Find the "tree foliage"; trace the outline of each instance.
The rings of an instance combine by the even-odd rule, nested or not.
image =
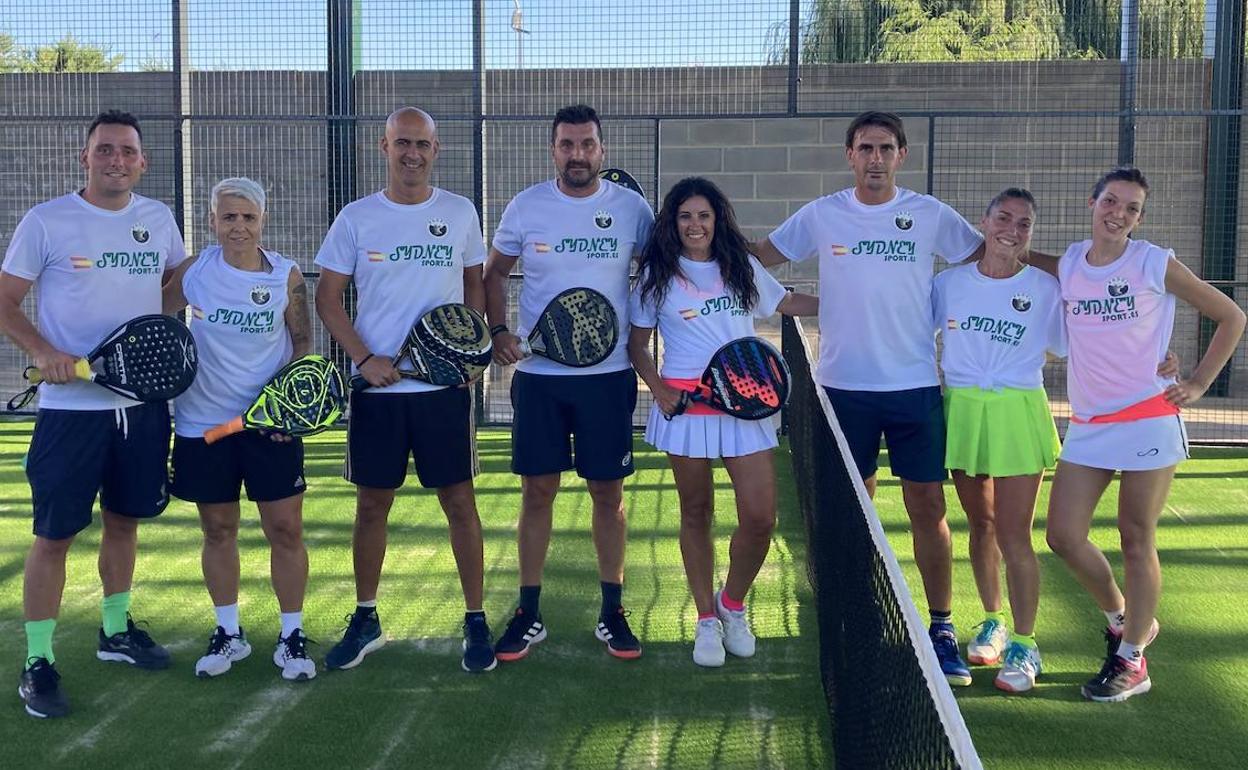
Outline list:
[[[27,73],[77,73],[118,71],[125,57],[120,54],[112,55],[107,48],[82,43],[70,35],[50,45],[42,45],[25,48],[17,45],[11,35],[0,33],[0,73],[22,72]]]

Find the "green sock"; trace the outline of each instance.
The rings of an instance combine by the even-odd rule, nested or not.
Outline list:
[[[1006,616],[1004,611],[1000,610],[995,612],[989,611],[985,611],[985,621],[990,620],[994,620],[1002,625],[1006,625]]]
[[[1033,649],[1037,648],[1034,632],[1028,635],[1024,635],[1013,631],[1010,636],[1010,642],[1016,642],[1028,648]]]
[[[103,629],[106,636],[110,636],[127,631],[127,617],[130,608],[131,596],[130,590],[105,596],[102,601],[102,609]]]
[[[28,645],[27,659],[36,658],[45,658],[49,664],[55,664],[55,659],[52,647],[52,638],[56,623],[56,618],[35,621],[26,621],[25,628]]]

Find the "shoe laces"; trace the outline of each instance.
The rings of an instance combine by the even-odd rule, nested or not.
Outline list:
[[[231,636],[221,626],[217,626],[209,641],[206,655],[220,655],[226,653],[230,645]]]
[[[283,639],[278,639],[285,646],[285,656],[289,659],[308,659],[306,645],[310,643],[315,644],[315,642],[311,640],[298,629]]]
[[[1021,644],[1015,643],[1010,643],[1006,648],[1004,664],[1006,666],[1022,669],[1023,668],[1034,668],[1034,662],[1030,649]]]
[[[155,643],[151,636],[145,629],[148,625],[147,620],[134,621],[132,617],[127,612],[127,629],[111,638],[121,637],[127,639],[134,645],[141,648],[150,648],[155,646]]]
[[[631,616],[631,612],[620,607],[618,610],[602,617],[601,622],[605,625],[612,636],[619,638],[634,638],[627,621],[627,617]]]
[[[1002,625],[1000,621],[994,618],[988,618],[975,626],[974,628],[979,630],[974,640],[978,644],[987,644],[991,642],[993,637]]]
[[[363,635],[365,625],[370,619],[375,619],[374,613],[364,614],[354,612],[346,615],[344,619],[347,625],[343,631],[344,636],[353,638],[357,638]]]
[[[466,620],[463,627],[469,646],[474,646],[481,645],[492,646],[492,636],[490,632],[488,624],[483,617],[479,619]]]
[[[1128,663],[1120,656],[1115,653],[1107,656],[1101,668],[1096,677],[1097,681],[1104,683],[1111,681],[1129,668]]]
[[[55,669],[45,658],[37,658],[33,657],[26,660],[35,692],[40,693],[55,689],[60,678],[60,674]]]
[[[951,627],[944,627],[942,626],[929,629],[929,636],[937,655],[941,658],[952,657],[957,655],[957,641],[956,634]]]

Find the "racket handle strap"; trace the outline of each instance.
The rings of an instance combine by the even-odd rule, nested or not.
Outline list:
[[[352,376],[350,379],[350,388],[352,392],[360,392],[370,387],[370,384],[364,377],[357,374]]]
[[[681,391],[681,395],[674,412],[672,416],[682,415],[687,409],[690,404],[690,394],[686,391]]]
[[[232,434],[242,432],[244,429],[243,418],[239,415],[228,422],[210,429],[204,433],[205,444],[212,444]]]

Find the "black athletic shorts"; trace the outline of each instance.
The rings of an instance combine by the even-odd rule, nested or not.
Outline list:
[[[477,474],[477,466],[471,388],[452,387],[428,392],[394,394],[358,392],[351,395],[347,453],[344,474],[346,479],[359,486],[384,489],[398,489],[405,481],[409,454],[413,460],[416,473],[422,488],[438,488],[468,481]]]
[[[172,457],[172,477],[170,489],[172,495],[186,501],[205,504],[237,502],[244,484],[248,500],[255,502],[267,502],[280,500],[303,493],[306,489],[303,463],[304,455],[302,441],[276,442],[254,430],[245,430],[208,445],[203,438],[175,436]]]
[[[632,368],[621,371],[590,375],[545,375],[516,372],[510,385],[513,416],[512,440],[513,446],[512,471],[523,476],[547,475],[575,468],[579,476],[588,480],[618,480],[633,474],[633,437],[632,420],[637,397],[637,378]]]

